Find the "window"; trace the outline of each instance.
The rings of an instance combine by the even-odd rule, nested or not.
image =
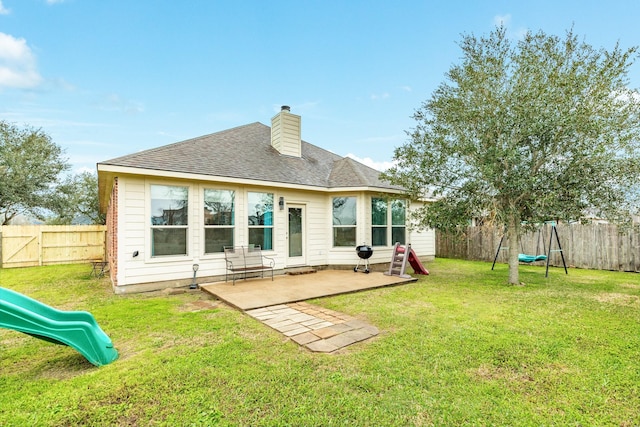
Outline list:
[[[387,200],[380,198],[371,198],[372,218],[372,246],[387,246],[387,223],[388,225],[387,216]]]
[[[159,185],[150,185],[151,201],[151,256],[183,255],[187,254],[188,203],[188,187]]]
[[[204,207],[205,253],[220,253],[224,251],[224,246],[234,246],[235,204],[235,192],[231,190],[224,190],[204,189]]]
[[[373,246],[387,246],[390,238],[391,245],[397,242],[402,244],[406,243],[406,202],[403,200],[389,200],[381,198],[371,198],[372,243]],[[391,224],[390,229],[388,224]]]
[[[404,244],[406,243],[406,202],[403,200],[391,200],[391,213],[392,235],[392,243],[394,244],[397,242]]]
[[[333,246],[338,247],[349,246],[354,247],[356,244],[356,197],[337,197],[333,199]]]
[[[273,250],[273,203],[274,197],[273,193],[248,192],[248,212],[249,244],[260,246],[263,250]]]

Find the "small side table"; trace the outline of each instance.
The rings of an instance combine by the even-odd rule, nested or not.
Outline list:
[[[103,277],[106,271],[107,271],[108,263],[107,261],[92,261],[92,271],[90,275],[90,277],[94,277],[99,278]]]

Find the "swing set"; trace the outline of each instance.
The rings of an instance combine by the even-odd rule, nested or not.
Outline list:
[[[561,257],[565,272],[565,274],[568,274],[566,263],[558,234],[555,221],[551,221],[545,224],[551,224],[551,230],[548,247],[545,244],[544,226],[537,229],[537,234],[536,255],[528,254],[526,255],[521,241],[521,252],[518,257],[519,262],[531,264],[530,263],[541,261],[546,261],[546,268],[545,277],[548,277],[549,266],[551,254],[553,252],[560,252]],[[493,262],[492,269],[493,271],[500,251],[508,249],[508,247],[503,247],[502,245],[506,235],[502,236]],[[552,250],[552,246],[554,235],[558,249]],[[543,253],[539,251],[541,243],[543,248]]]

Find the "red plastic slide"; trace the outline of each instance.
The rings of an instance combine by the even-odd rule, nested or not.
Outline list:
[[[428,271],[423,265],[417,256],[414,250],[412,249],[411,248],[409,252],[409,256],[408,260],[415,273],[418,274],[429,275]]]

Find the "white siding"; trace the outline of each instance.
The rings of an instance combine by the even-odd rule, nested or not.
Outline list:
[[[120,233],[118,244],[121,249],[118,268],[119,277],[118,285],[126,285],[153,282],[178,280],[191,277],[193,273],[192,266],[197,260],[194,249],[194,244],[198,239],[198,235],[194,233],[194,212],[199,206],[198,198],[194,191],[194,187],[190,185],[189,200],[189,227],[187,235],[187,246],[189,254],[185,256],[180,256],[156,258],[151,257],[151,244],[150,219],[151,215],[149,203],[150,198],[149,189],[150,184],[179,185],[189,185],[182,182],[160,181],[149,181],[137,178],[120,178],[122,199],[119,205]],[[138,251],[138,256],[133,257],[134,251]]]
[[[328,216],[330,221],[331,215],[327,210],[327,206],[331,206],[331,198],[324,194],[315,195],[315,197],[307,207],[307,227],[306,231],[307,247],[307,261],[310,265],[319,266],[327,264],[328,250],[331,247],[332,235],[327,226]]]
[[[288,247],[287,236],[287,206],[292,204],[305,206],[305,240],[304,245],[307,266],[341,265],[354,267],[359,260],[354,247],[333,248],[332,213],[332,197],[354,196],[358,199],[357,214],[357,244],[371,244],[371,192],[334,193],[237,185],[229,185],[199,181],[195,182],[147,179],[131,176],[120,176],[119,180],[118,223],[118,287],[151,283],[165,283],[167,287],[188,284],[193,276],[193,264],[199,264],[198,278],[223,276],[225,272],[225,262],[223,253],[204,254],[204,217],[203,192],[205,188],[235,190],[235,224],[234,245],[244,245],[248,244],[247,205],[247,193],[251,191],[274,193],[274,239],[272,251],[265,251],[265,255],[272,257],[276,260],[276,269],[286,269]],[[184,256],[151,257],[150,204],[149,187],[153,184],[189,186],[189,224],[187,234],[188,255]],[[412,232],[407,234],[416,253],[421,257],[435,256],[435,234],[430,231],[425,233]],[[375,247],[370,263],[389,263],[393,246],[382,248]],[[284,198],[284,209],[280,210],[278,203],[280,197]],[[140,254],[133,256],[136,250]]]
[[[411,230],[409,228],[408,239],[419,258],[431,258],[435,257],[435,231],[431,229],[423,231]],[[417,202],[412,202],[410,206],[410,210],[414,210],[421,207],[423,203]]]

